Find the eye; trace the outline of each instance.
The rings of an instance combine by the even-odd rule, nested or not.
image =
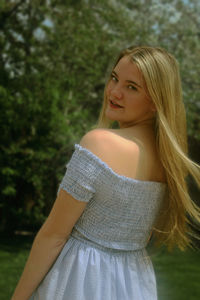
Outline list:
[[[112,81],[117,82],[118,81],[117,77],[113,74],[112,73],[110,77]]]
[[[128,89],[134,90],[138,90],[137,89],[136,87],[132,85],[128,85]]]

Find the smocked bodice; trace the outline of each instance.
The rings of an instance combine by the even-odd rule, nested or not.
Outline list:
[[[132,250],[142,249],[146,246],[156,217],[159,212],[166,190],[166,185],[162,183],[156,182],[135,180],[115,173],[109,166],[98,157],[88,150],[75,143],[75,150],[67,166],[67,170],[58,190],[62,188],[72,195],[77,200],[88,202],[83,213],[75,225],[71,235],[80,235],[102,246],[115,249]]]

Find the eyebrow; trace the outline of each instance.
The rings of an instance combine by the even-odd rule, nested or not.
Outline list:
[[[142,88],[139,84],[134,81],[129,80],[125,80],[129,83],[131,83],[141,88]],[[118,77],[117,73],[114,71],[112,71],[112,75],[113,74],[117,77]]]

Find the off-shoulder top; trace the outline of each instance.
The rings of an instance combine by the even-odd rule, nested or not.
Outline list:
[[[78,144],[75,144],[75,150],[70,160],[66,166],[67,170],[59,187],[58,191],[64,189],[77,200],[87,202],[85,209],[72,230],[73,235],[79,234],[89,240],[102,246],[115,249],[128,250],[138,250],[146,247],[156,217],[159,212],[166,190],[166,184],[159,182],[137,180],[117,174],[104,162],[98,157],[87,149]]]

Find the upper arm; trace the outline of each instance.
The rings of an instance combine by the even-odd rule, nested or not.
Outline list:
[[[68,164],[67,170],[65,175],[60,185],[59,191],[56,200],[50,213],[47,219],[39,232],[48,236],[53,236],[59,239],[65,239],[67,238],[86,207],[87,203],[92,196],[94,192],[94,184],[95,174],[92,173],[95,172],[95,168],[90,168],[90,166],[84,157],[74,156]],[[94,140],[93,131],[92,134],[89,133],[84,136],[87,138],[83,138],[84,146],[90,148],[92,144],[91,141]]]
[[[94,185],[96,173],[97,173],[95,168],[91,168],[86,160],[80,161],[78,156],[77,158],[72,159],[70,164],[61,184],[59,192],[50,214],[41,229],[43,233],[50,236],[54,236],[60,239],[64,239],[68,237],[84,210],[89,200],[95,192],[95,187]],[[113,160],[114,149],[119,146],[119,142],[115,138],[112,133],[103,129],[94,129],[84,135],[79,144],[93,153],[109,165],[115,169],[116,161],[119,163],[118,159]]]
[[[83,212],[87,203],[85,202],[79,201],[77,200],[64,190],[61,189],[59,192],[55,202],[51,211],[47,219],[43,225],[40,231],[42,233],[46,235],[47,236],[53,236],[58,239],[65,239],[68,237],[72,230],[75,224]]]

